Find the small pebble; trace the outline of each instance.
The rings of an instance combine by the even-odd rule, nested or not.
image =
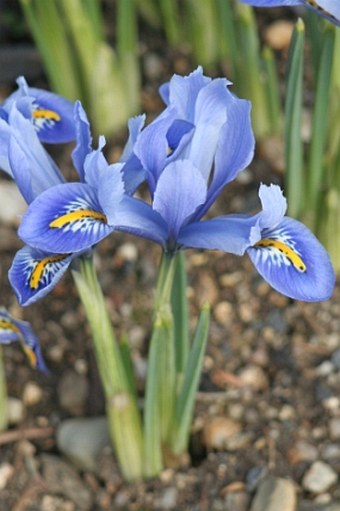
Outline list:
[[[302,462],[312,462],[316,460],[318,456],[318,449],[313,445],[303,440],[299,440],[301,441],[297,441],[293,448],[289,450],[288,454],[288,458],[291,464],[294,464]]]
[[[20,423],[24,420],[25,416],[25,409],[23,403],[20,399],[11,397],[10,396],[7,400],[7,419],[9,424],[12,425],[16,425]]]
[[[331,460],[339,458],[340,460],[340,443],[335,443],[337,444],[329,444],[327,445],[322,449],[321,456],[324,460]]]
[[[60,405],[72,415],[81,415],[83,412],[86,405],[88,394],[88,380],[86,375],[77,372],[73,370],[69,370],[64,372],[60,379],[58,387],[58,393]]]
[[[233,317],[233,307],[230,302],[224,301],[222,301],[217,304],[214,308],[214,315],[216,319],[220,324],[224,326],[228,326],[230,324]]]
[[[280,478],[269,477],[261,482],[251,506],[250,511],[296,511],[296,493],[294,485],[291,480]]]
[[[326,492],[329,488],[337,482],[338,477],[336,473],[331,466],[322,461],[315,461],[303,476],[302,483],[303,488],[308,491],[315,494]]]
[[[157,506],[156,504],[157,509],[166,510],[172,510],[176,508],[176,504],[178,493],[178,489],[175,487],[164,488],[162,495],[157,499]]]
[[[6,462],[5,462],[0,465],[0,491],[4,489],[7,485],[7,484],[13,475],[15,471],[15,470],[14,466]]]
[[[229,441],[231,437],[237,434],[241,431],[241,424],[238,422],[233,420],[226,417],[212,417],[207,419],[207,421],[204,425],[203,430],[204,443],[208,449],[226,449]]]
[[[25,385],[23,390],[22,399],[24,404],[28,407],[34,406],[34,405],[38,404],[41,400],[43,395],[43,391],[41,387],[37,384],[34,382],[28,381]]]
[[[261,481],[267,476],[268,472],[268,468],[264,466],[256,466],[249,470],[249,471],[246,476],[246,480],[247,486],[248,491],[254,491],[258,486]]]
[[[249,365],[240,371],[238,375],[241,380],[244,386],[248,386],[257,391],[265,390],[268,386],[268,379],[266,374],[261,367],[253,365]]]
[[[279,51],[287,50],[289,46],[294,25],[291,21],[282,20],[278,20],[270,24],[266,29],[264,35],[265,40],[269,47],[275,50],[281,50]]]
[[[228,492],[225,496],[225,507],[223,507],[223,509],[235,511],[247,511],[248,509],[250,498],[249,494],[243,491],[238,491],[240,492]]]
[[[334,366],[332,362],[329,360],[324,360],[320,365],[316,367],[316,372],[318,376],[327,376],[331,374],[334,370]]]
[[[330,436],[332,440],[339,440],[340,438],[340,417],[333,417],[335,418],[331,418],[329,422],[329,428]]]
[[[138,250],[135,244],[131,243],[132,242],[127,242],[120,246],[117,251],[117,255],[119,255],[124,260],[128,262],[134,262],[137,260],[138,256]]]
[[[56,436],[58,449],[78,467],[83,470],[95,471],[97,467],[97,457],[104,446],[109,444],[109,436],[107,424],[107,419],[104,417],[91,417],[89,418],[77,418],[65,420],[59,425]]]

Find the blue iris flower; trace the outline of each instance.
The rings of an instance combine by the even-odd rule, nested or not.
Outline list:
[[[265,7],[288,6],[305,6],[309,8],[323,17],[327,19],[336,25],[340,27],[340,4],[339,0],[241,0],[242,2],[258,7]]]
[[[329,299],[334,286],[334,273],[327,253],[311,232],[300,223],[285,216],[286,202],[279,187],[261,185],[259,194],[263,210],[255,215],[227,215],[207,220],[202,219],[227,183],[232,181],[251,162],[254,151],[254,139],[250,119],[250,103],[234,96],[228,89],[229,82],[224,79],[211,79],[203,75],[202,68],[185,77],[175,76],[160,90],[167,106],[159,117],[143,129],[144,118],[137,118],[130,122],[130,140],[120,163],[108,166],[100,148],[85,157],[85,183],[72,183],[55,186],[42,193],[32,202],[22,220],[19,230],[20,237],[36,250],[67,255],[88,249],[115,230],[125,231],[154,241],[162,246],[165,251],[172,252],[185,248],[215,249],[239,255],[247,253],[262,276],[276,289],[292,298],[309,301]],[[124,192],[122,185],[124,179],[125,188],[131,195],[138,184],[145,180],[149,186],[151,204],[141,201]],[[15,273],[22,275],[22,268]]]
[[[65,143],[75,140],[75,131],[73,117],[74,103],[63,97],[54,93],[37,88],[29,87],[24,77],[20,76],[17,80],[18,88],[14,93],[10,95],[0,107],[0,117],[6,121],[8,120],[9,113],[13,104],[19,100],[25,98],[29,100],[30,108],[26,108],[23,112],[32,123],[41,141],[45,143]]]
[[[29,324],[27,322],[13,318],[4,308],[0,308],[0,344],[9,344],[16,341],[20,342],[32,366],[39,369],[44,372],[48,372],[47,368],[43,359],[38,340]]]
[[[35,211],[40,211],[40,201],[44,202],[44,208],[49,202],[52,207],[52,215],[55,221],[55,210],[60,206],[59,212],[63,210],[58,226],[53,230],[49,242],[46,238],[38,243],[30,243],[31,239],[26,239],[27,245],[17,252],[9,272],[9,279],[21,305],[28,305],[40,299],[53,289],[75,258],[91,250],[92,246],[111,233],[115,228],[117,210],[133,224],[135,216],[142,217],[146,223],[144,212],[149,206],[125,194],[121,171],[124,161],[110,166],[101,152],[105,142],[101,137],[99,149],[93,151],[90,126],[85,112],[78,101],[75,106],[74,119],[77,143],[72,155],[73,163],[79,177],[79,182],[66,183],[62,174],[43,147],[31,122],[21,113],[15,101],[10,109],[11,127],[5,146],[10,175],[14,178],[26,202],[33,205]],[[30,229],[33,239],[40,227],[36,224]],[[127,159],[131,151],[128,144],[123,155]],[[39,215],[40,219],[49,217],[47,212]],[[133,140],[135,135],[133,128],[129,137]]]

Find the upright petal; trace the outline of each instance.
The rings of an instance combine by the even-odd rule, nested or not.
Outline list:
[[[24,118],[14,104],[9,115],[10,135],[7,144],[8,160],[12,175],[15,180],[20,191],[28,204],[39,194],[50,187],[63,182],[64,178],[59,170],[40,142],[34,129],[30,121]]]
[[[249,165],[253,158],[255,145],[255,140],[251,125],[251,118],[250,113],[251,109],[251,105],[249,101],[238,99],[230,93],[229,97],[227,113],[227,119],[220,131],[214,162],[214,169],[212,181],[208,191],[208,196],[207,201],[199,216],[203,216],[227,184],[235,179],[239,173]]]
[[[15,256],[8,274],[11,285],[14,290],[20,305],[27,306],[39,300],[48,294],[55,286],[59,281],[77,254],[51,254],[26,246],[18,251]]]
[[[158,181],[154,196],[153,205],[153,209],[159,213],[168,225],[170,240],[175,240],[181,227],[186,221],[206,199],[207,188],[206,183],[198,169],[192,164],[190,160],[176,160],[167,166],[161,175]]]
[[[326,251],[314,235],[301,223],[286,216],[275,228],[262,230],[262,239],[252,247],[248,249],[248,253],[254,265],[265,280],[276,290],[294,299],[311,302],[326,300],[330,298],[334,288],[335,276],[329,257]]]
[[[90,128],[90,124],[87,117],[86,113],[82,106],[80,101],[76,101],[74,111],[74,116],[76,135],[76,146],[72,152],[72,160],[75,167],[77,171],[81,181],[84,181],[84,162],[86,157],[92,150],[92,137]]]

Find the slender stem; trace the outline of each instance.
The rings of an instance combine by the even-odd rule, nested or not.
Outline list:
[[[153,331],[150,343],[148,369],[146,387],[144,417],[145,449],[145,471],[148,477],[157,476],[163,467],[162,452],[162,447],[170,442],[175,412],[175,393],[176,375],[173,319],[170,301],[175,269],[175,257],[171,254],[164,253],[161,262],[155,296],[154,317]]]
[[[72,273],[91,328],[98,367],[105,394],[110,433],[118,460],[125,479],[129,481],[140,479],[144,476],[143,471],[143,448],[141,422],[134,391],[131,390],[131,379],[127,373],[120,347],[115,338],[111,322],[106,308],[105,301],[94,267],[92,258],[88,257],[79,258],[80,272],[74,270]]]
[[[7,389],[6,384],[5,371],[3,357],[2,349],[0,346],[0,431],[6,430],[7,426]]]
[[[176,255],[176,265],[172,293],[171,300],[174,319],[174,327],[176,362],[176,368],[177,376],[181,379],[183,375],[184,369],[186,367],[190,345],[189,340],[188,313],[188,306],[186,293],[187,281],[184,250],[180,250]]]

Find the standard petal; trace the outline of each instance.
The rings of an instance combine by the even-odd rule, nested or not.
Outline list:
[[[255,145],[255,140],[251,125],[251,116],[250,118],[251,105],[249,101],[238,99],[229,92],[227,112],[227,119],[220,131],[214,162],[214,171],[212,181],[208,191],[207,201],[199,215],[203,216],[206,213],[221,191],[227,184],[236,178],[239,173],[249,165],[253,158]]]
[[[262,239],[252,247],[248,249],[248,253],[254,265],[265,280],[276,290],[294,299],[311,302],[326,300],[330,298],[334,288],[335,276],[329,257],[326,251],[314,235],[301,223],[293,219],[286,217],[273,229],[262,230]]]
[[[28,209],[23,218],[18,231],[19,235],[28,245],[46,252],[61,254],[77,252],[90,248],[108,235],[114,230],[114,226],[109,225],[106,217],[99,203],[95,189],[85,184],[79,183],[70,183],[53,187],[38,196]]]
[[[84,162],[87,155],[91,152],[92,148],[92,137],[90,128],[90,124],[87,117],[86,113],[82,106],[80,101],[76,101],[74,109],[74,118],[76,134],[76,146],[72,153],[72,160],[75,167],[77,171],[81,181],[84,181]]]
[[[186,248],[195,248],[217,250],[221,250],[228,253],[232,253],[238,255],[243,255],[250,244],[251,231],[256,221],[255,217],[244,215],[227,215],[204,221],[191,223],[181,229],[177,240],[178,244]]]
[[[169,110],[169,115],[161,119],[157,119],[146,127],[140,134],[135,144],[134,151],[146,172],[146,178],[149,184],[151,194],[153,194],[157,181],[166,164],[167,158],[169,154],[169,148],[167,138],[167,134],[172,124],[176,119],[174,110]]]
[[[206,183],[198,169],[188,160],[177,160],[169,164],[162,173],[158,181],[154,196],[153,205],[153,209],[159,213],[166,222],[168,226],[170,240],[175,240],[180,229],[184,223],[206,199],[207,188]]]
[[[15,319],[3,308],[0,311],[0,344],[2,343],[6,344],[10,342],[16,341],[20,342],[32,366],[44,372],[48,372],[48,370],[43,359],[38,340],[31,327],[27,322]]]
[[[16,253],[9,271],[9,280],[14,290],[20,305],[27,306],[39,300],[48,294],[55,286],[64,274],[76,255],[60,254],[49,254],[26,246]]]
[[[125,146],[122,154],[120,158],[120,162],[127,162],[131,156],[133,152],[135,142],[136,142],[137,138],[141,131],[144,126],[146,117],[145,114],[142,114],[129,119],[128,122],[129,135],[128,140]]]
[[[195,106],[199,92],[213,80],[211,78],[203,75],[203,71],[200,65],[196,70],[187,76],[174,75],[168,84],[161,86],[160,91],[162,97],[168,105],[168,103],[176,109],[177,117],[184,119],[194,124],[195,118]]]
[[[10,135],[7,145],[8,158],[10,169],[20,191],[25,199],[29,204],[35,197],[50,187],[62,183],[64,179],[61,173],[40,142],[32,124],[17,109],[15,104],[9,113]]]

